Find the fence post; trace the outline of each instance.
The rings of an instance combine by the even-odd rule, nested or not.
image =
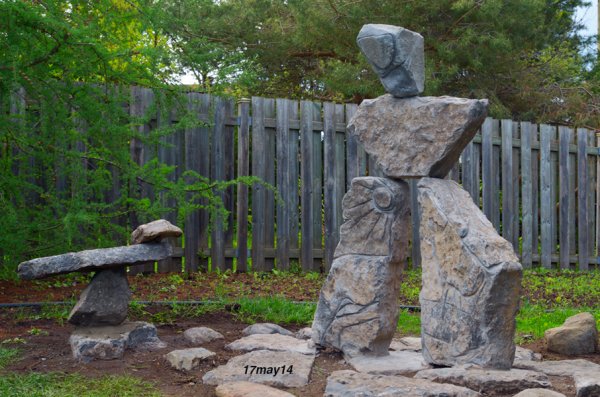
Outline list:
[[[237,208],[237,272],[247,272],[248,246],[248,186],[243,183],[238,183]],[[250,99],[243,98],[238,101],[238,116],[240,121],[238,131],[238,160],[237,171],[238,177],[249,176],[249,134],[250,118],[249,113]]]

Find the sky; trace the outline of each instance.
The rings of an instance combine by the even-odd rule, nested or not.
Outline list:
[[[582,22],[586,27],[582,34],[588,35],[594,35],[598,33],[598,0],[590,0],[591,6],[584,8],[579,8],[577,15],[577,19],[582,21]]]

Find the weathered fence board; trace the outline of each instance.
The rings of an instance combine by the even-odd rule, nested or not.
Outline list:
[[[526,268],[532,267],[532,245],[533,229],[532,202],[532,194],[533,188],[532,179],[531,142],[532,144],[531,126],[528,122],[521,124],[521,155],[522,209],[522,265]]]
[[[248,269],[248,217],[249,191],[248,186],[244,183],[238,183],[237,200],[237,263],[236,269],[240,272],[246,272]],[[238,152],[237,177],[243,177],[250,175],[249,155],[250,151],[250,101],[246,99],[242,99],[238,103],[239,126],[238,131]]]
[[[301,263],[303,270],[308,271],[313,270],[314,263],[313,261],[314,257],[312,248],[315,217],[314,218],[313,179],[314,162],[313,149],[314,132],[313,123],[313,106],[311,101],[302,101],[301,104],[301,161],[301,213],[302,217],[301,230],[302,235],[301,248]]]
[[[570,167],[569,160],[569,134],[567,129],[561,126],[559,129],[559,176],[560,184],[559,188],[560,196],[559,207],[560,217],[559,228],[560,226],[559,240],[560,248],[559,252],[560,260],[560,267],[567,270],[570,266],[569,258],[570,254],[569,245],[570,247],[570,229],[569,225],[570,217],[569,205],[570,199],[569,188],[569,171]]]

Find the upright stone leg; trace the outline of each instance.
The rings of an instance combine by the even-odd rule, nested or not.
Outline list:
[[[497,234],[491,223],[473,202],[469,194],[453,181],[429,178],[423,178],[418,184],[418,197],[420,209],[420,226],[423,286],[420,294],[423,354],[426,361],[432,364],[451,366],[469,363],[492,368],[507,369],[511,367],[515,355],[514,333],[521,286],[522,268],[511,244]]]
[[[410,232],[408,186],[407,182],[373,177],[354,178],[350,190],[343,199],[343,214],[345,222],[340,228],[340,240],[334,255],[334,261],[327,279],[321,291],[313,325],[313,339],[317,344],[338,349],[350,357],[360,354],[386,355],[397,324],[398,312],[399,278],[405,264]]]

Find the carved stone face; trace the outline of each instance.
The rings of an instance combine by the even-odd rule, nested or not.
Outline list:
[[[391,256],[393,261],[405,261],[410,229],[409,187],[405,181],[393,181],[387,178],[363,177],[354,179],[350,190],[344,198],[343,203],[345,221],[340,230],[340,242],[335,253],[335,257],[351,254],[379,256]]]

